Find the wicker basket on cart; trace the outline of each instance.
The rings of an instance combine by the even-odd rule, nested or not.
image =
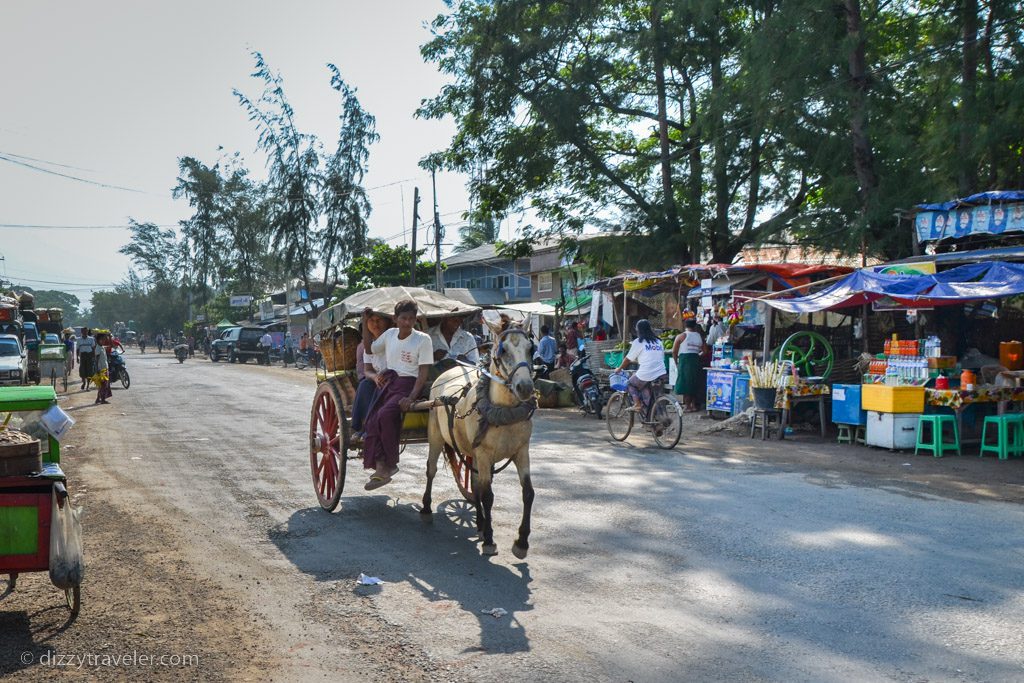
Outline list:
[[[361,340],[361,334],[354,328],[344,326],[332,332],[322,343],[320,348],[327,371],[332,372],[346,370],[354,370],[356,366],[356,349]]]
[[[28,434],[17,430],[3,428],[0,432],[0,476],[15,476],[31,474],[41,470],[40,442]]]

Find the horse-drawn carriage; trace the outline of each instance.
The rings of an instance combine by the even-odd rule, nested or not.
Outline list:
[[[492,475],[514,461],[524,490],[524,518],[513,551],[520,558],[526,554],[533,491],[529,476],[528,444],[531,430],[530,419],[536,404],[530,371],[533,345],[528,332],[503,320],[484,320],[491,330],[495,349],[480,366],[461,364],[440,373],[404,415],[401,430],[402,449],[411,444],[429,444],[426,487],[421,513],[431,514],[431,487],[439,456],[443,453],[463,497],[475,505],[484,553],[495,554],[490,521]],[[350,426],[358,381],[355,370],[356,348],[362,338],[356,326],[365,308],[390,318],[398,301],[410,298],[418,304],[418,328],[451,316],[476,315],[480,309],[421,288],[391,287],[362,291],[323,311],[312,324],[312,333],[318,340],[326,370],[318,373],[309,426],[309,458],[314,490],[322,509],[335,511],[345,484],[348,460],[360,460],[363,443]]]

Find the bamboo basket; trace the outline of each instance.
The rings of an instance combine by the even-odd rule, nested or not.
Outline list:
[[[332,372],[344,370],[354,370],[356,366],[356,349],[361,340],[361,334],[356,330],[349,327],[342,327],[321,344],[321,351],[327,371]]]

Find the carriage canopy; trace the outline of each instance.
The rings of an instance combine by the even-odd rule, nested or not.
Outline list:
[[[355,293],[338,303],[324,310],[311,324],[311,333],[316,335],[340,324],[346,319],[360,316],[363,310],[368,307],[375,312],[389,316],[393,315],[395,304],[404,299],[412,299],[418,304],[420,316],[429,319],[438,319],[454,315],[464,316],[479,312],[480,308],[444,296],[434,291],[416,287],[401,287],[397,286],[371,289]]]

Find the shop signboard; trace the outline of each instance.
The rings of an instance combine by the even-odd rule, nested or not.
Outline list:
[[[1005,233],[1024,231],[1024,201],[1010,203],[988,204],[977,206],[963,206],[945,210],[922,210],[915,216],[915,228],[919,243],[930,242],[951,238],[962,238],[974,235],[1001,235]]]
[[[731,412],[733,401],[733,384],[735,377],[735,373],[722,371],[708,370],[707,375],[707,381],[706,410],[713,411]]]
[[[252,301],[253,297],[250,295],[232,295],[229,299],[229,305],[232,307],[244,307],[249,305]]]

